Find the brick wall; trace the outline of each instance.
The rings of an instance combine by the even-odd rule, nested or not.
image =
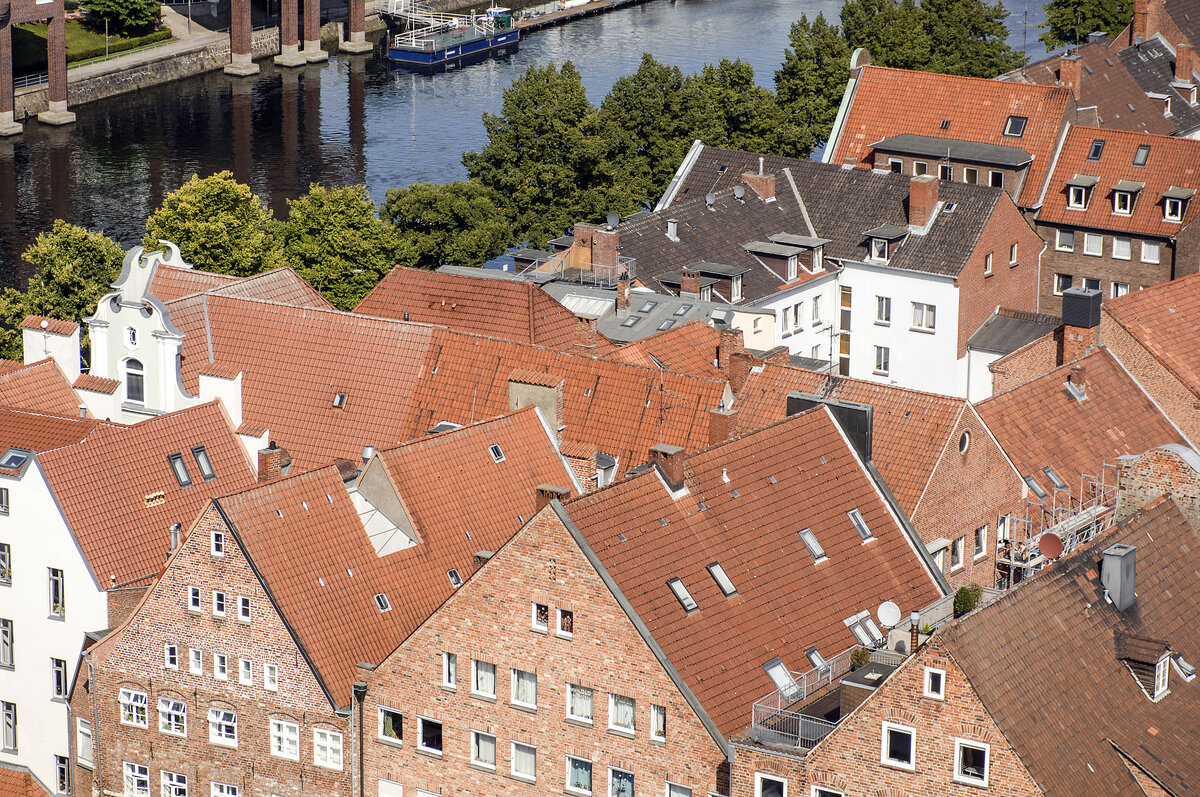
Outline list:
[[[691,788],[696,796],[717,789],[717,770],[725,758],[552,510],[543,510],[366,679],[365,797],[376,797],[380,778],[400,783],[408,795],[421,788],[446,795],[563,794],[568,754],[593,760],[593,793],[607,794],[609,765],[633,772],[639,794],[663,794],[668,780]],[[636,700],[636,729],[634,739],[607,730],[611,692]],[[594,725],[565,720],[568,682],[593,689]],[[536,711],[510,706],[511,667],[537,674]],[[536,785],[511,777],[511,740],[537,747]],[[440,758],[417,751],[418,715],[442,721],[443,752]],[[496,736],[495,772],[471,764],[471,729]],[[471,696],[473,658],[496,665],[495,700]],[[403,713],[403,741],[386,743],[378,740],[380,705]],[[667,708],[666,743],[649,739],[650,704]],[[442,688],[442,651],[457,655],[456,689]],[[548,634],[531,630],[533,602],[546,604],[550,611]],[[556,610],[561,607],[574,612],[573,638],[556,636]]]
[[[1055,274],[1072,275],[1074,287],[1084,287],[1085,278],[1098,279],[1103,296],[1107,299],[1113,296],[1113,282],[1121,282],[1129,285],[1131,291],[1172,280],[1175,248],[1167,239],[1156,239],[1160,244],[1159,264],[1142,263],[1141,258],[1143,237],[1131,236],[1131,254],[1130,260],[1117,260],[1112,257],[1113,235],[1095,232],[1103,237],[1102,256],[1084,255],[1084,230],[1075,230],[1074,251],[1067,252],[1056,249],[1056,232],[1058,226],[1038,223],[1037,230],[1048,244],[1043,260],[1041,287],[1041,312],[1061,316],[1062,306],[1061,295],[1054,295]]]
[[[1025,169],[1009,169],[984,166],[979,164],[951,161],[952,181],[960,183],[967,182],[964,172],[967,169],[975,169],[977,173],[976,184],[988,186],[990,171],[1000,171],[1003,175],[1003,187],[1011,197],[1015,192]],[[877,150],[873,150],[874,162],[873,168],[886,171],[893,171],[893,161],[901,162],[900,173],[910,176],[914,175],[914,162],[922,162],[926,164],[927,174],[939,176],[939,166],[946,161],[935,158],[890,154]]]
[[[1161,449],[1154,449],[1135,457],[1122,458],[1120,462],[1118,500],[1115,520],[1122,522],[1152,501],[1163,496],[1170,495],[1193,526],[1200,527],[1200,474],[1180,456],[1173,452]]]
[[[988,366],[993,376],[993,395],[1006,392],[1043,375],[1057,367],[1057,360],[1061,346],[1060,330],[1056,330],[1002,357]]]
[[[187,775],[189,793],[208,795],[212,781],[237,785],[242,795],[349,795],[352,758],[346,719],[334,715],[327,698],[228,530],[223,557],[210,555],[211,530],[226,530],[215,509],[207,510],[129,623],[94,647],[95,675],[91,685],[98,708],[93,726],[105,790],[123,792],[123,761],[135,762],[148,767],[152,794],[160,791],[161,770]],[[273,717],[299,724],[299,761],[286,760],[270,754],[270,721]],[[343,769],[334,770],[314,765],[314,728],[343,733]],[[234,749],[209,742],[209,708],[231,709],[237,712],[237,745]],[[186,737],[159,732],[157,705],[160,697],[184,701],[187,706]],[[121,687],[147,694],[148,728],[122,724],[119,697]],[[203,675],[189,673],[189,647],[203,651]],[[264,664],[278,665],[278,691],[264,687]],[[226,617],[213,616],[213,589],[226,592]],[[164,644],[178,645],[178,670],[164,667]],[[227,655],[228,680],[215,679],[215,653]],[[201,611],[188,611],[188,587],[201,587]],[[238,596],[251,597],[251,622],[239,621]],[[243,658],[252,661],[251,684],[240,684],[239,660]]]
[[[147,587],[134,587],[130,588],[111,589],[106,592],[108,609],[109,627],[115,627],[123,623],[131,615],[146,592]]]

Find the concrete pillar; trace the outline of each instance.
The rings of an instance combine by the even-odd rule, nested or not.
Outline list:
[[[260,70],[259,66],[253,62],[251,0],[231,0],[231,63],[224,67],[225,73],[236,76],[247,76],[257,74]]]
[[[65,38],[65,18],[59,14],[50,18],[48,25],[47,57],[48,61],[48,110],[37,115],[39,122],[51,125],[61,125],[73,123],[76,117],[74,113],[68,110],[66,53]]]
[[[354,53],[363,53],[372,51],[372,44],[365,39],[365,0],[349,0],[349,37],[347,41],[342,41],[340,47],[343,52]]]
[[[18,134],[23,131],[23,125],[16,122],[13,114],[15,106],[12,65],[12,26],[6,22],[0,29],[0,137]]]
[[[299,52],[298,25],[298,17],[299,7],[298,0],[281,0],[280,29],[281,53],[274,58],[274,62],[278,65],[288,67],[295,67],[307,63],[306,57]]]
[[[320,48],[320,0],[304,0],[303,53],[307,61],[311,63],[327,61],[329,57],[327,53]]]

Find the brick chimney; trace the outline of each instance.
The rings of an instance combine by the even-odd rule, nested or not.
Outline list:
[[[1191,84],[1193,80],[1192,76],[1195,66],[1195,50],[1190,44],[1182,43],[1176,46],[1175,76],[1176,82]]]
[[[574,225],[573,238],[573,245],[586,248],[590,253],[588,257],[592,269],[616,269],[618,262],[617,252],[619,239],[619,233],[614,229],[609,229],[601,225],[578,223]]]
[[[718,408],[710,411],[709,418],[709,445],[715,445],[730,439],[736,434],[736,427],[737,417],[736,410],[726,409],[722,403]]]
[[[1149,4],[1148,0],[1134,0],[1134,8],[1133,17],[1131,25],[1131,44],[1136,44],[1139,40],[1143,41],[1148,37],[1149,17]]]
[[[683,268],[681,272],[681,283],[680,294],[681,298],[686,298],[698,300],[700,295],[700,273],[689,268]]]
[[[598,344],[598,340],[597,321],[593,319],[578,319],[576,326],[576,346],[587,351],[594,351]]]
[[[719,330],[719,339],[717,353],[717,367],[728,378],[731,361],[733,354],[744,352],[743,333],[741,329],[731,327]]]
[[[755,191],[765,202],[771,202],[775,201],[776,193],[776,179],[774,174],[755,174],[752,172],[747,172],[742,174],[742,179],[744,183]]]
[[[631,281],[626,277],[621,277],[617,283],[617,287],[616,310],[629,310],[630,301]]]
[[[258,452],[258,482],[263,483],[277,480],[282,477],[282,470],[284,451],[271,440],[268,448],[262,449]]]
[[[1062,365],[1080,358],[1090,349],[1098,345],[1099,337],[1101,291],[1072,287],[1063,292],[1063,324],[1061,328],[1057,365]]]
[[[554,485],[546,484],[539,484],[536,489],[537,507],[539,511],[554,499],[565,500],[570,496],[570,490],[566,488]]]
[[[1086,365],[1082,363],[1078,363],[1071,368],[1068,379],[1070,383],[1081,389],[1086,389]]]
[[[1060,59],[1059,80],[1061,85],[1071,90],[1072,94],[1076,100],[1080,99],[1082,76],[1082,61],[1079,55],[1074,53],[1064,54]]]
[[[910,177],[908,218],[910,226],[923,228],[928,222],[937,206],[939,195],[939,182],[937,177],[927,174]]]
[[[674,489],[681,487],[684,481],[684,468],[685,450],[679,446],[667,444],[658,444],[650,448],[650,461],[657,466],[665,481]]]
[[[758,359],[745,351],[732,353],[729,368],[725,374],[731,390],[736,394],[740,392],[741,388],[748,379],[752,367],[759,363]]]

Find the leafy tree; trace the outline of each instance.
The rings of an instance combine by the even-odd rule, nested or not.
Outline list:
[[[931,44],[926,25],[926,12],[912,0],[849,0],[842,8],[840,17],[842,33],[851,49],[865,47],[870,51],[873,64],[905,69],[927,69],[930,61]]]
[[[306,195],[296,200],[289,200],[289,216],[281,232],[282,253],[285,264],[294,269],[333,304],[343,310],[351,310],[362,298],[400,259],[401,249],[399,237],[394,227],[381,219],[364,186],[351,186],[329,190],[314,183]]]
[[[435,268],[443,263],[464,266],[477,266],[502,253],[512,240],[512,230],[499,208],[499,198],[490,190],[477,181],[464,181],[442,185],[419,183],[403,188],[389,189],[379,215],[394,224],[401,239],[401,263],[420,268]]]
[[[277,247],[273,234],[272,213],[249,187],[235,181],[231,172],[223,171],[202,179],[195,175],[176,191],[168,195],[162,207],[148,218],[143,243],[148,249],[158,249],[158,240],[170,240],[178,245],[184,260],[203,270],[245,276],[251,275],[279,265]]]
[[[1133,6],[1131,0],[1052,0],[1043,6],[1047,20],[1040,26],[1046,30],[1038,39],[1050,50],[1069,45],[1085,43],[1090,32],[1103,31],[1111,35],[1118,33],[1127,25],[1132,16]]]
[[[774,93],[755,84],[753,69],[746,61],[722,59],[716,66],[706,65],[700,72],[685,79],[683,87],[684,100],[693,111],[689,117],[696,132],[694,137],[714,146],[794,156],[806,156],[814,143],[812,136],[786,116],[775,100]]]
[[[1009,32],[1004,20],[1009,15],[1001,1],[992,5],[982,0],[922,0],[931,48],[931,60],[928,70],[942,73],[990,78],[1021,66],[1024,60],[1023,54],[1011,48],[1006,42]]]
[[[160,6],[158,0],[87,0],[86,6],[101,22],[101,28],[104,21],[108,21],[112,33],[129,33],[142,32],[153,26],[157,19]]]
[[[828,24],[821,12],[810,25],[805,14],[792,25],[783,65],[775,72],[776,101],[792,121],[815,141],[826,141],[831,130],[849,77],[850,49],[837,26]]]
[[[98,302],[120,274],[124,253],[119,245],[101,232],[93,232],[58,219],[50,232],[42,232],[23,254],[23,260],[38,268],[24,293],[8,287],[0,296],[0,356],[19,360],[22,356],[22,336],[18,325],[27,315],[34,314],[77,321],[94,313]]]

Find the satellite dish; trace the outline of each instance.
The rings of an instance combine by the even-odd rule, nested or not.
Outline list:
[[[710,207],[714,205],[716,200],[716,194],[709,192],[705,198],[706,204]]]
[[[745,188],[739,185],[735,186],[733,190],[734,196],[739,201],[743,199],[745,195]]]
[[[881,626],[889,628],[895,627],[900,622],[901,616],[901,612],[897,604],[891,601],[885,601],[877,608],[877,616]]]
[[[1055,559],[1062,555],[1064,548],[1062,540],[1054,532],[1045,532],[1039,539],[1039,549],[1041,553],[1049,559]]]
[[[615,212],[609,212],[607,215],[607,225],[610,229],[615,228],[618,224],[620,220],[619,214]]]

